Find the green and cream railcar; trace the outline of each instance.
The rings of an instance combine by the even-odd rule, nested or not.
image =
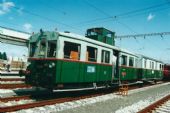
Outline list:
[[[41,32],[42,33],[35,34],[30,38],[29,45],[30,58],[29,59],[30,64],[27,69],[26,82],[27,84],[54,89],[70,88],[87,87],[106,86],[111,84],[114,80],[115,75],[114,71],[116,63],[113,63],[113,59],[115,53],[117,54],[119,50],[117,47],[94,40],[89,38],[74,34],[66,32]]]
[[[141,55],[139,55],[140,57],[140,61],[139,59],[140,63],[140,67],[141,67],[139,71],[139,75],[138,75],[140,79],[144,81],[153,80],[161,80],[163,77],[163,62],[155,59],[151,58]]]
[[[120,61],[119,66],[119,71],[120,79],[121,81],[125,81],[134,82],[138,80],[138,71],[139,67],[138,63],[139,61],[139,57],[135,54],[132,53],[125,50],[121,50],[120,54],[119,55],[120,59],[119,57],[119,63]]]
[[[142,55],[138,55],[119,48],[114,46],[114,34],[115,33],[103,28],[95,28],[89,29],[87,31],[86,37],[71,33],[67,32],[43,32],[41,29],[41,32],[31,36],[29,42],[29,58],[28,60],[30,63],[25,73],[26,75],[26,83],[34,86],[43,87],[51,89],[59,89],[82,88],[96,88],[115,85],[113,84],[117,83],[121,83],[121,81],[135,82],[141,80],[143,81],[148,80],[158,80],[162,79],[163,63],[159,61]]]

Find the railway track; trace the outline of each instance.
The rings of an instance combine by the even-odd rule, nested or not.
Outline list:
[[[18,101],[24,99],[31,99],[31,95],[24,95],[22,96],[16,96],[3,98],[0,98],[0,102],[4,102],[13,101]]]
[[[8,81],[24,81],[26,79],[22,78],[0,78],[0,81],[5,81],[3,82]]]
[[[23,109],[27,109],[31,108],[44,106],[47,105],[51,105],[59,103],[69,102],[82,99],[94,97],[103,95],[103,93],[99,92],[101,93],[89,94],[84,95],[76,96],[78,95],[74,96],[65,97],[57,98],[58,99],[54,98],[55,99],[42,100],[30,103],[23,104],[10,106],[0,107],[0,112],[11,112]],[[13,97],[0,99],[1,102],[13,101],[13,100],[17,101],[21,99],[31,99],[31,96],[29,95],[25,96],[23,96]]]
[[[44,106],[47,105],[52,105],[54,104],[67,102],[83,99],[92,97],[99,96],[106,94],[112,93],[114,92],[118,92],[118,88],[115,88],[110,90],[106,89],[108,90],[105,89],[101,91],[99,90],[94,91],[94,89],[92,92],[88,93],[87,92],[85,93],[83,92],[82,94],[77,92],[75,94],[71,93],[70,92],[68,96],[67,94],[65,95],[64,93],[64,96],[59,96],[58,93],[56,97],[56,94],[48,95],[50,94],[40,95],[29,95],[17,96],[4,98],[0,98],[0,102],[4,102],[5,103],[9,101],[18,101],[22,100],[26,99],[24,100],[29,100],[33,99],[37,101],[29,103],[27,103],[18,105],[6,106],[0,107],[0,112],[10,112],[19,110],[23,109],[27,109],[31,108]],[[135,89],[139,88],[136,86],[133,86],[129,87],[129,90]],[[149,86],[147,85],[145,86],[143,87],[145,87]],[[44,98],[39,98],[39,97],[43,97]]]
[[[31,86],[30,85],[22,84],[24,83],[20,84],[0,84],[0,89],[9,89],[22,88],[31,88]]]
[[[169,95],[165,97],[164,97],[161,99],[157,101],[145,108],[138,112],[139,113],[170,113],[170,95]]]

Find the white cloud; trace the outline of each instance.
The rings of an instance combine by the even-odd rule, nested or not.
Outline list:
[[[156,16],[150,13],[147,18],[147,21],[150,21],[154,19],[155,17]]]
[[[8,2],[5,0],[3,0],[1,4],[0,2],[0,15],[6,14],[6,13],[10,12],[11,8],[15,6],[16,5],[12,2]]]
[[[30,33],[32,30],[32,25],[29,23],[25,23],[23,26],[23,27],[25,31]]]

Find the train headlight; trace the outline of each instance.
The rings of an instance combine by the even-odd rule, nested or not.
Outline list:
[[[53,68],[55,65],[54,61],[53,63],[51,63],[49,64],[49,68]]]
[[[49,68],[52,68],[52,66],[53,65],[49,64]]]
[[[54,61],[52,64],[53,68],[55,65]]]

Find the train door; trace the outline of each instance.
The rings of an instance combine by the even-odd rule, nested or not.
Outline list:
[[[113,51],[112,62],[112,83],[114,79],[115,80],[118,80],[118,66],[119,60],[118,62],[119,58],[118,55],[120,54],[116,51]]]

